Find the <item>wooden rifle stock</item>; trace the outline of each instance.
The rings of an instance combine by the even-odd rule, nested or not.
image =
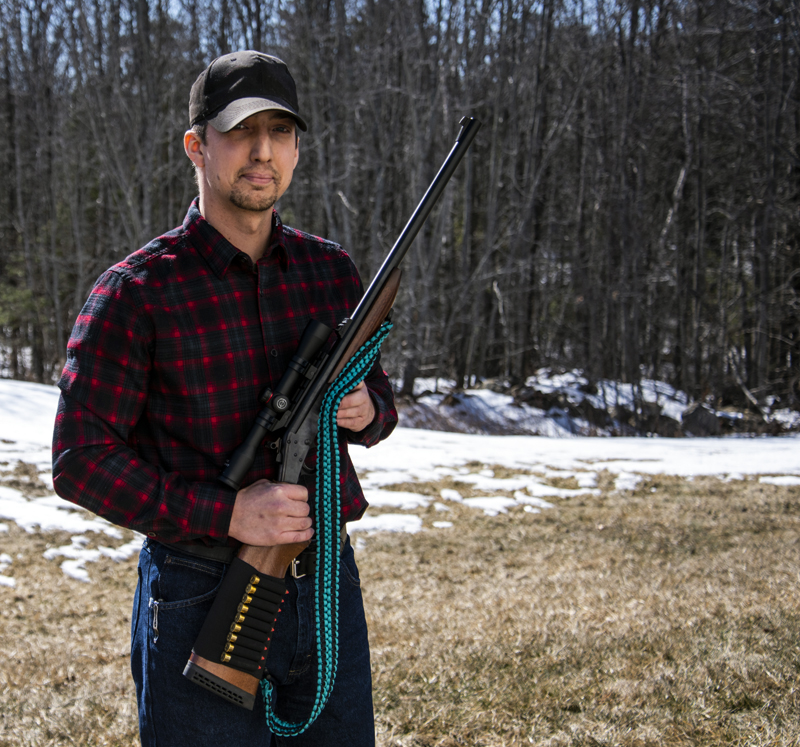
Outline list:
[[[363,322],[345,350],[339,362],[334,369],[329,379],[330,384],[362,345],[373,336],[387,318],[394,304],[399,287],[402,273],[399,268],[394,267],[380,293],[366,315]]]
[[[198,654],[193,649],[184,674],[203,686],[214,691],[238,705],[252,709],[259,686],[261,678],[222,663],[208,659]],[[262,546],[242,545],[236,557],[266,576],[283,579],[292,560],[311,543],[305,542],[266,547]]]

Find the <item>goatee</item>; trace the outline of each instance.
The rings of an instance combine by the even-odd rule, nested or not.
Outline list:
[[[240,209],[256,212],[264,212],[272,209],[278,198],[280,184],[276,175],[272,175],[274,180],[270,186],[260,189],[253,189],[250,185],[244,186],[239,183],[235,184],[230,194],[230,202]]]
[[[256,212],[262,212],[271,210],[277,200],[276,195],[272,193],[246,192],[239,190],[233,190],[230,195],[230,202],[240,209]]]

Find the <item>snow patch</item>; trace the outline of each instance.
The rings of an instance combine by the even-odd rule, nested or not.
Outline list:
[[[42,556],[47,560],[52,560],[58,557],[64,557],[69,558],[61,563],[62,570],[67,576],[79,581],[87,583],[91,581],[85,566],[89,562],[95,562],[101,558],[106,557],[118,562],[125,560],[141,550],[143,537],[139,535],[129,542],[117,548],[111,548],[102,546],[95,550],[84,548],[89,541],[89,537],[82,535],[72,537],[70,545],[47,549]]]
[[[376,516],[364,516],[358,521],[348,525],[348,530],[351,534],[354,532],[376,532],[380,531],[389,532],[414,533],[421,531],[422,527],[422,519],[416,515],[398,514],[389,513]]]
[[[778,486],[800,486],[800,476],[790,475],[785,475],[781,476],[769,476],[761,477],[759,481],[761,483],[770,484]]]
[[[516,501],[527,506],[535,507],[538,509],[549,509],[554,507],[554,504],[537,497],[529,495],[518,490],[514,495]]]
[[[523,475],[507,478],[495,478],[492,473],[489,475],[483,472],[464,475],[457,478],[461,482],[472,484],[476,489],[483,490],[493,490],[497,491],[502,490],[512,491],[526,487],[530,481],[530,476]]]
[[[100,517],[94,517],[87,511],[54,495],[46,497],[28,500],[16,489],[0,486],[0,518],[9,519],[13,521],[27,532],[61,530],[76,534],[92,531],[105,534],[118,539],[122,537],[120,530]]]
[[[634,491],[643,478],[639,475],[631,473],[621,472],[615,480],[614,485],[616,491]]]
[[[365,496],[370,505],[374,507],[391,507],[408,510],[427,507],[430,502],[430,498],[424,495],[403,491],[394,491],[375,489],[369,489],[364,491]]]
[[[3,416],[0,420],[0,439],[25,444],[27,448],[45,447],[50,448],[60,392],[58,387],[12,380],[0,379],[0,412]]]
[[[495,516],[501,513],[506,513],[509,507],[517,505],[516,499],[499,496],[477,496],[479,497],[468,498],[464,499],[463,504],[471,508],[480,509],[488,516]]]

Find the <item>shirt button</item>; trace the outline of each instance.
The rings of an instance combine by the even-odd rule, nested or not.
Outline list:
[[[147,532],[147,536],[151,538],[155,538],[156,537],[156,533],[151,531],[152,532]]]
[[[278,352],[274,347],[273,349],[271,349],[270,354],[272,357],[276,357],[278,356]]]

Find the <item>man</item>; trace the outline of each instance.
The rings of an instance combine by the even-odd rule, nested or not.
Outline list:
[[[160,237],[105,272],[97,282],[73,329],[60,386],[62,392],[54,435],[54,482],[57,493],[120,525],[145,533],[133,611],[131,656],[143,745],[361,745],[374,743],[368,644],[358,574],[348,540],[341,552],[339,664],[334,688],[324,712],[302,736],[285,740],[269,735],[260,698],[251,713],[186,680],[181,674],[227,566],[241,543],[265,546],[302,542],[313,538],[313,512],[306,487],[269,482],[277,476],[274,451],[264,446],[238,492],[216,481],[228,457],[246,435],[259,408],[258,394],[278,382],[310,318],[335,327],[355,306],[363,290],[355,267],[340,246],[283,226],[273,206],[289,186],[299,155],[299,131],[308,129],[299,111],[294,81],[283,61],[249,50],[216,58],[196,80],[190,95],[190,130],[184,134],[184,148],[195,169],[199,190],[182,226]],[[277,715],[294,722],[306,719],[314,701],[316,682],[313,576],[289,577],[287,596],[277,620],[266,663],[277,694]],[[347,452],[347,442],[372,446],[391,432],[397,419],[388,379],[377,364],[360,385],[343,399],[339,412],[343,522],[359,519],[367,505]]]

